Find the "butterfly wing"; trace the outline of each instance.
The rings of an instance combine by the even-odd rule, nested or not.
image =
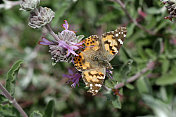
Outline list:
[[[75,68],[79,71],[82,71],[95,68],[97,64],[96,63],[95,61],[92,61],[91,56],[94,54],[98,53],[98,49],[100,49],[99,43],[100,45],[100,41],[98,37],[99,36],[94,35],[92,36],[91,36],[83,40],[83,46],[84,46],[83,50],[79,53],[78,52],[78,56],[74,57],[74,64]]]
[[[106,56],[108,61],[111,61],[114,57],[119,51],[120,48],[123,44],[123,42],[126,36],[127,31],[126,27],[120,27],[114,31],[111,31],[106,33],[102,35],[101,41],[104,49],[103,48],[104,52],[103,52]]]
[[[99,37],[95,35],[94,35],[87,38],[84,40],[84,47],[85,47],[78,55],[80,56],[76,56],[74,59],[74,63],[75,67],[77,70],[82,72],[82,77],[87,87],[89,87],[91,88],[87,91],[89,92],[93,94],[93,95],[97,94],[101,87],[103,83],[105,78],[106,68],[102,67],[100,67],[98,61],[92,59],[92,57],[98,55],[101,50],[98,49],[101,49],[101,43]]]
[[[91,95],[96,95],[100,89],[103,84],[105,78],[106,68],[97,68],[95,69],[87,70],[82,73],[82,77],[87,87],[89,87],[91,88],[87,91],[89,92],[93,94]]]

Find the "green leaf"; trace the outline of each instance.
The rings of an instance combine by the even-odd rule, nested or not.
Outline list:
[[[53,61],[52,62],[52,66],[55,66],[57,63]]]
[[[39,111],[35,111],[31,113],[30,117],[43,117],[43,116]]]
[[[68,108],[67,105],[66,101],[60,100],[58,102],[57,100],[55,106],[56,110],[58,110],[59,112],[63,111]]]
[[[134,31],[135,25],[133,22],[127,29],[128,34],[127,32],[127,38],[131,36],[132,35]]]
[[[6,81],[6,88],[12,96],[14,95],[15,91],[15,81],[17,77],[17,76],[20,66],[23,62],[23,60],[19,60],[15,62],[12,66],[10,70],[8,71]]]
[[[60,19],[71,5],[73,3],[69,1],[60,1],[59,4],[55,4],[54,2],[56,8],[57,8],[56,12],[55,13],[55,17],[52,21],[52,26],[58,25],[56,24],[58,23]]]
[[[97,25],[101,25],[101,24],[106,22],[106,23],[111,21],[117,17],[116,14],[115,16],[113,12],[109,12],[109,13],[103,15],[99,20]]]
[[[125,55],[127,59],[132,59],[131,55],[130,54],[127,50],[126,48],[122,47],[124,54]],[[133,60],[130,60],[128,61],[132,63]]]
[[[121,103],[119,98],[121,97],[116,96],[116,99],[114,100],[112,100],[112,104],[114,108],[122,109],[121,108]]]
[[[167,117],[174,117],[175,113],[175,111],[173,110],[174,109],[169,107],[173,107],[160,99],[152,97],[154,96],[148,95],[142,95],[142,97],[145,103],[146,104],[152,109],[155,115],[155,117],[162,117],[160,116]]]
[[[156,84],[159,85],[164,86],[162,85],[166,85],[175,84],[176,82],[176,77],[175,72],[176,74],[176,69],[171,70],[169,73],[164,74],[162,77],[161,77],[156,80]]]
[[[164,101],[168,101],[169,94],[167,94],[166,87],[162,86],[160,88],[160,93],[159,97]]]
[[[162,22],[155,28],[154,32],[157,32],[163,28],[165,28],[168,24],[168,22]]]
[[[134,88],[135,87],[131,84],[126,84],[126,87],[129,89],[133,90]]]
[[[137,80],[137,87],[139,91],[141,94],[144,93],[149,93],[150,91],[149,84],[148,86],[147,79],[143,77]]]
[[[160,38],[158,39],[154,42],[154,51],[158,54],[156,55],[160,55],[162,51],[162,47],[163,49],[162,44],[162,39]]]
[[[111,102],[114,108],[122,109],[121,108],[121,106],[120,97],[112,94],[114,93],[112,91],[111,94],[104,94],[105,97],[106,95],[107,101]],[[122,90],[120,92],[122,95]]]
[[[158,9],[159,8],[151,7],[153,8],[147,9],[147,13],[150,14],[159,14],[163,12],[163,9],[162,8]]]
[[[160,62],[162,62],[162,74],[165,74],[168,70],[170,65],[170,61],[168,59],[164,59]]]
[[[113,78],[114,80],[119,82],[122,81],[121,77],[121,73],[120,73],[117,71],[116,70],[113,74]]]
[[[54,104],[55,106],[54,100],[50,100],[46,108],[45,112],[44,117],[53,117],[54,109]]]
[[[97,9],[94,1],[88,0],[87,0],[83,3],[85,3],[85,9],[88,15],[93,19],[95,19],[95,18],[97,15]]]
[[[7,104],[3,105],[1,101],[2,106],[1,104],[0,107],[0,117],[20,117],[20,113],[11,105]]]
[[[84,35],[81,35],[77,36],[78,43],[79,42],[84,38]]]
[[[109,80],[105,80],[105,86],[109,87],[110,88],[114,88],[114,84],[108,79]]]
[[[131,65],[133,62],[134,61],[130,59],[122,66],[121,71],[121,73],[123,78],[127,78],[128,75],[131,69]]]
[[[157,59],[156,58],[156,53],[151,49],[147,48],[146,50],[145,48],[145,53],[149,56],[147,57],[153,60]]]

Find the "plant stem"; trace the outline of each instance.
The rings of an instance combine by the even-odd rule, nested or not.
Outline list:
[[[0,10],[2,8],[9,9],[20,4],[22,1],[21,0],[17,1],[15,1],[3,0],[4,4],[0,4]]]
[[[8,99],[11,104],[12,102],[12,104],[20,113],[23,117],[28,117],[28,116],[25,112],[17,102],[15,98],[13,98],[10,94],[0,82],[0,90],[1,90],[3,95]]]
[[[45,27],[48,31],[54,38],[56,41],[60,40],[57,35],[58,34],[55,34],[50,25],[51,24],[46,24]]]
[[[118,83],[117,86],[116,84],[114,88],[117,89],[122,87],[125,86],[126,83],[130,83],[136,80],[145,73],[150,70],[154,69],[155,65],[155,62],[149,62],[146,67],[147,68],[142,69],[141,71],[137,73],[133,76],[129,78],[127,78],[129,79],[125,82]]]
[[[120,0],[112,0],[110,1],[114,1],[118,3],[121,7],[129,19],[138,27],[146,32],[151,35],[155,35],[155,32],[148,30],[140,24],[134,19],[133,19],[126,8],[124,3]]]

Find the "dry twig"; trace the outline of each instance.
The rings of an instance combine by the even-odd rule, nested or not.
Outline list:
[[[155,65],[155,62],[149,62],[146,67],[147,68],[142,69],[141,71],[137,73],[133,76],[129,78],[128,79],[126,82],[122,82],[117,84],[114,88],[117,89],[122,87],[125,86],[126,83],[130,83],[136,80],[145,73],[150,70],[154,69]]]
[[[109,0],[112,1],[117,2],[121,7],[129,19],[138,27],[146,32],[151,35],[155,35],[155,32],[152,31],[147,29],[140,24],[134,19],[132,17],[129,13],[125,6],[125,4],[120,0]]]
[[[23,117],[28,117],[28,116],[22,108],[18,103],[15,98],[10,95],[10,94],[0,82],[0,90],[1,90],[3,95],[11,102],[9,103],[13,103],[12,104],[20,113]]]
[[[15,1],[3,0],[4,4],[0,4],[0,9],[5,8],[5,9],[9,9],[20,4],[21,2],[21,0],[17,1]]]

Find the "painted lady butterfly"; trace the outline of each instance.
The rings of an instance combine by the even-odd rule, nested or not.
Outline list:
[[[93,35],[83,40],[84,46],[85,47],[78,55],[80,56],[76,56],[73,60],[74,60],[74,65],[77,70],[82,72],[82,77],[86,85],[87,86],[91,88],[87,91],[95,95],[96,95],[100,89],[104,81],[106,73],[106,69],[113,69],[110,63],[109,63],[115,56],[118,53],[121,46],[126,36],[127,31],[126,27],[120,27],[114,31],[106,32],[108,33],[103,34],[101,38],[97,38],[99,37],[97,35]]]

